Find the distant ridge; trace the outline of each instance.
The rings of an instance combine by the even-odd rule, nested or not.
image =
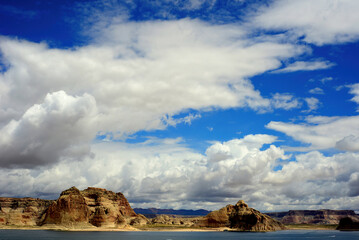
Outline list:
[[[285,224],[339,224],[340,219],[348,217],[355,221],[359,221],[359,216],[352,210],[336,210],[322,209],[320,210],[292,210],[285,212],[280,212],[264,213],[267,215]]]
[[[210,213],[210,211],[202,209],[196,210],[191,210],[181,209],[177,210],[171,209],[164,209],[150,208],[146,209],[140,208],[135,208],[133,209],[136,213],[137,214],[141,214],[147,217],[152,218],[156,217],[158,215],[163,215],[161,214],[170,215],[190,216],[205,216]]]

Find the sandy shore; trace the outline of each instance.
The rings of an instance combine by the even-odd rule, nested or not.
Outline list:
[[[131,226],[127,226],[120,228],[99,228],[97,227],[71,228],[60,226],[4,226],[0,226],[0,231],[1,229],[24,230],[41,230],[64,231],[68,231],[83,232],[87,231],[100,232],[116,232],[135,231],[158,232],[158,231],[185,232],[213,232],[230,231],[233,229],[227,228],[185,228],[181,227],[177,228],[173,227],[154,227],[148,228],[144,227],[136,228]],[[286,230],[335,230],[335,226],[323,226],[303,225],[297,226],[289,225]]]
[[[48,226],[44,227],[36,226],[0,226],[0,231],[1,229],[16,230],[41,230],[64,231],[71,231],[82,232],[87,231],[106,232],[110,232],[139,231],[151,231],[155,232],[160,231],[185,232],[209,232],[217,231],[215,232],[221,231],[228,230],[228,228],[173,228],[143,228],[139,229],[134,227],[128,226],[121,228],[99,228],[95,227],[91,228],[70,228],[59,226]]]

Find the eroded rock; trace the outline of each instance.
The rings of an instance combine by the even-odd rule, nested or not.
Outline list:
[[[42,223],[43,225],[48,224],[60,225],[68,227],[86,227],[93,226],[97,227],[114,228],[122,227],[133,224],[142,224],[146,221],[144,216],[138,216],[133,210],[127,200],[122,193],[115,193],[106,189],[90,187],[82,191],[81,191],[74,187],[62,192],[58,200],[50,205],[46,212]]]
[[[274,231],[281,230],[285,229],[284,225],[268,216],[254,209],[249,207],[243,200],[239,200],[236,205],[228,205],[220,210],[214,211],[209,214],[203,218],[199,225],[207,227],[228,227],[234,230],[243,231]]]
[[[41,222],[41,218],[48,207],[54,201],[48,200],[39,199],[31,198],[12,198],[0,197],[0,225],[5,225],[28,226],[36,226]]]

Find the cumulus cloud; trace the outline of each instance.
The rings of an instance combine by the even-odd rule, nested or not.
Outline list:
[[[21,193],[25,196],[43,197],[52,199],[57,197],[61,191],[74,185],[81,189],[90,186],[102,187],[115,191],[123,192],[134,207],[198,208],[217,209],[227,204],[234,203],[240,199],[244,199],[252,206],[264,211],[284,210],[301,208],[305,204],[309,209],[328,208],[339,208],[344,205],[350,208],[356,208],[351,197],[340,203],[334,203],[337,199],[341,199],[347,196],[356,196],[357,192],[356,184],[359,171],[358,163],[359,157],[358,153],[341,153],[328,157],[316,151],[298,155],[293,159],[280,148],[273,145],[277,138],[269,135],[259,134],[257,135],[248,135],[240,139],[214,143],[208,147],[205,154],[198,153],[186,147],[185,143],[176,139],[153,139],[149,142],[131,144],[120,142],[99,142],[93,145],[92,150],[95,154],[93,158],[88,157],[81,161],[71,161],[65,160],[46,168],[42,167],[35,169],[0,169],[0,183],[1,195],[10,196]],[[282,170],[274,170],[280,165]]]
[[[8,39],[1,41],[0,47],[4,57],[11,67],[1,76],[0,82],[6,86],[2,98],[1,109],[11,109],[21,115],[27,108],[40,101],[49,92],[63,90],[72,95],[90,93],[96,100],[105,122],[104,126],[113,126],[114,129],[125,132],[133,132],[144,129],[154,129],[163,127],[160,119],[165,115],[171,116],[187,109],[207,109],[211,107],[227,108],[232,107],[249,107],[254,109],[269,106],[269,100],[262,98],[260,94],[246,78],[277,67],[280,63],[279,59],[297,55],[303,50],[292,45],[269,42],[254,43],[248,40],[237,26],[216,26],[193,20],[182,20],[161,22],[127,23],[112,25],[97,39],[97,43],[73,50],[49,49],[46,45]],[[115,111],[116,119],[112,118]],[[22,93],[27,90],[27,94]]]
[[[346,151],[359,152],[359,137],[357,137],[353,135],[348,135],[350,136],[347,136],[337,142],[336,143],[336,148],[340,149],[341,150]]]
[[[291,161],[282,148],[275,146],[276,137],[268,135],[250,135],[224,142],[215,142],[202,154],[188,148],[183,138],[167,139],[148,138],[145,142],[133,144],[113,141],[143,130],[157,130],[183,123],[188,124],[201,117],[201,111],[232,108],[249,108],[258,112],[279,109],[288,110],[301,107],[303,100],[286,93],[273,93],[271,98],[264,98],[251,82],[250,77],[270,71],[279,72],[305,71],[331,68],[333,64],[323,60],[297,61],[277,70],[285,62],[309,51],[307,47],[293,42],[283,41],[282,35],[251,37],[247,27],[236,24],[212,24],[192,19],[132,22],[116,17],[117,9],[109,16],[111,20],[93,25],[90,44],[70,49],[50,48],[45,42],[37,43],[5,37],[0,38],[1,60],[6,67],[0,71],[0,193],[4,196],[27,196],[56,198],[61,191],[74,185],[80,188],[95,186],[123,192],[135,206],[152,207],[218,208],[241,199],[247,200],[251,205],[264,210],[280,210],[310,204],[310,208],[338,207],[338,200],[346,201],[344,206],[357,206],[359,199],[350,196],[357,196],[358,163],[358,117],[310,117],[302,124],[271,122],[266,127],[285,133],[315,149],[337,148],[348,152],[327,157],[317,152],[294,156]],[[256,21],[260,26],[269,29],[289,30],[296,36],[304,36],[305,41],[317,44],[351,41],[358,35],[350,21],[339,30],[333,26],[326,28],[326,21],[309,25],[301,23],[302,17],[291,19],[290,11],[301,9],[303,2],[279,1],[261,12]],[[204,1],[186,1],[183,7],[188,10],[201,8]],[[317,109],[319,101],[315,98],[305,98],[309,112]],[[318,1],[312,9],[304,12],[317,19],[317,5],[325,5],[327,1]],[[340,20],[343,15],[341,11],[334,13],[330,8],[328,14]],[[347,8],[349,3],[355,7],[356,3],[348,1],[338,9]],[[96,142],[95,136],[105,136],[104,141]],[[356,84],[351,89],[356,103]],[[299,179],[304,169],[311,169]],[[283,15],[291,20],[283,22]]]
[[[356,140],[359,135],[359,125],[358,127],[359,116],[343,117],[335,117],[315,116],[317,117],[309,116],[304,123],[297,123],[299,124],[272,121],[266,125],[267,128],[282,132],[296,140],[301,141],[299,142],[310,144],[310,149],[327,149],[336,147],[342,150],[346,148],[347,149],[356,150]],[[308,148],[304,148],[304,150],[308,150]]]
[[[349,186],[349,196],[352,197],[359,196],[359,172],[355,172],[350,175]]]
[[[359,17],[356,13],[359,9],[359,2],[355,0],[340,1],[326,0],[319,0],[315,1],[307,0],[296,1],[278,0],[267,6],[260,9],[258,16],[255,17],[254,22],[258,27],[270,30],[284,30],[298,37],[304,37],[304,41],[318,45],[329,44],[343,43],[357,40],[359,37],[359,28],[357,24]]]
[[[76,159],[80,159],[90,154],[90,148],[88,139],[91,139],[95,133],[97,110],[95,98],[87,94],[80,96],[71,96],[62,91],[47,94],[42,104],[36,104],[31,107],[23,114],[19,120],[13,120],[0,129],[0,167],[12,167],[16,166],[29,167],[56,162],[65,157],[71,157]]]
[[[198,154],[177,141],[163,141],[159,140],[155,143],[126,144],[122,142],[112,143],[101,142],[93,145],[94,158],[87,158],[82,161],[63,161],[51,167],[44,169],[23,170],[15,169],[6,171],[2,170],[0,186],[2,190],[1,194],[9,195],[18,193],[20,184],[13,190],[11,186],[27,178],[22,193],[31,195],[37,192],[40,196],[55,197],[65,188],[74,185],[83,188],[90,186],[104,187],[116,191],[121,191],[134,203],[140,206],[147,206],[190,207],[195,208],[204,207],[206,202],[213,203],[218,207],[229,198],[235,201],[243,195],[255,191],[249,184],[259,184],[261,178],[271,171],[279,158],[286,158],[283,151],[273,145],[262,148],[264,144],[270,144],[277,138],[267,135],[248,135],[241,139],[234,139],[230,141],[221,143],[215,143],[207,149],[206,155]],[[78,178],[74,176],[83,176]]]
[[[306,48],[270,40],[257,41],[249,39],[245,30],[235,24],[213,25],[197,20],[184,19],[171,21],[119,22],[113,23],[97,32],[91,44],[73,49],[62,49],[50,48],[44,43],[36,43],[3,37],[0,42],[1,57],[8,67],[0,75],[0,113],[0,126],[6,131],[17,124],[22,126],[23,131],[32,131],[34,143],[42,143],[35,137],[41,137],[41,128],[32,128],[28,130],[20,124],[25,113],[43,101],[50,94],[62,92],[69,96],[83,96],[87,99],[91,98],[96,107],[97,114],[83,117],[84,126],[96,121],[96,125],[86,134],[79,133],[85,146],[95,137],[97,132],[111,134],[117,138],[122,138],[142,130],[158,130],[181,123],[189,124],[201,115],[196,114],[178,118],[178,114],[185,115],[187,110],[207,111],[220,108],[246,107],[260,112],[273,108],[291,109],[298,106],[298,102],[291,97],[275,94],[273,100],[262,97],[247,78],[279,67],[282,60],[303,53]],[[0,148],[5,149],[9,157],[1,156],[2,161],[9,165],[11,160],[24,165],[26,161],[14,156],[28,151],[25,143],[15,148],[6,147],[4,141]],[[47,162],[54,162],[58,160],[65,147],[59,147]],[[57,142],[59,136],[49,134],[49,142]],[[62,129],[69,137],[74,134],[70,128]],[[45,164],[44,158],[34,162]]]
[[[334,64],[327,61],[306,61],[308,62],[302,61],[297,61],[293,63],[292,63],[281,69],[279,69],[271,72],[274,73],[285,73],[299,71],[309,71],[325,69],[331,68]]]

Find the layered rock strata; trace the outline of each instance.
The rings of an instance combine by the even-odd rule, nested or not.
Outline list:
[[[35,226],[40,224],[42,220],[42,216],[43,216],[46,210],[54,201],[31,198],[10,198],[0,197],[0,225],[5,225],[28,226]]]
[[[272,231],[283,230],[285,229],[284,225],[268,216],[259,212],[259,211],[249,207],[244,201],[240,200],[234,207],[229,217],[230,227],[242,231]]]
[[[69,227],[86,227],[90,226],[112,228],[123,227],[127,225],[142,225],[147,223],[148,221],[144,216],[136,214],[131,207],[127,200],[122,193],[114,193],[114,192],[99,188],[88,188],[80,192],[77,188],[73,187],[62,192],[58,200],[52,203],[46,211],[42,225],[49,224],[61,225]]]
[[[146,224],[150,221],[142,215],[135,213],[122,193],[117,193],[99,188],[88,188],[82,191],[78,190],[75,186],[62,192],[56,201],[30,198],[0,198],[0,225],[17,226],[61,226],[71,228],[91,228],[95,227],[114,228],[119,228],[131,225],[137,226]]]

